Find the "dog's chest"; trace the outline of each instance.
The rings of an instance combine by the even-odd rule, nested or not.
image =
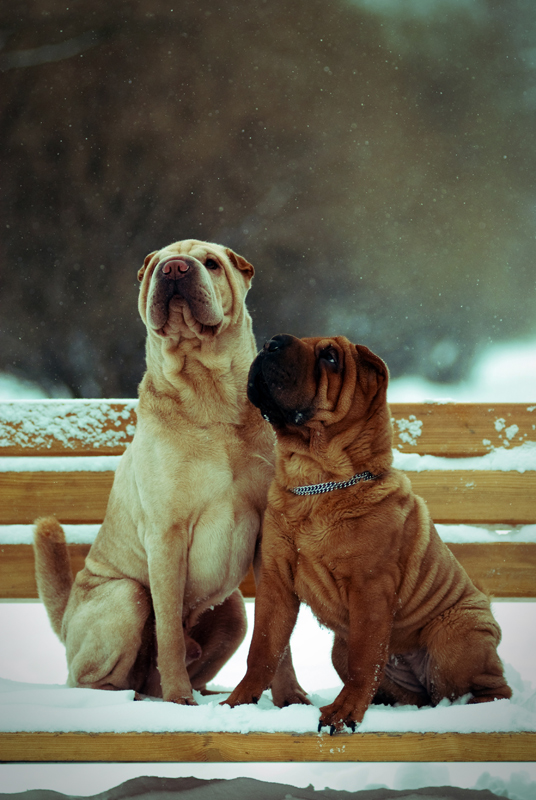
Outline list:
[[[213,463],[210,469],[212,480],[202,482],[202,488],[198,486],[195,508],[188,521],[188,562],[185,595],[186,605],[198,609],[217,604],[235,590],[246,575],[253,558],[261,523],[261,500],[258,494],[258,483],[252,480],[253,467],[237,470],[237,461],[223,457],[217,464]],[[210,472],[206,468],[204,476]]]
[[[194,605],[203,598],[209,599],[214,594],[222,595],[222,599],[235,589],[245,576],[252,561],[260,525],[260,517],[254,509],[243,510],[239,513],[231,506],[220,504],[217,519],[212,518],[209,509],[206,515],[191,532],[188,554],[187,579],[187,592],[192,594]]]
[[[265,461],[249,450],[232,426],[218,426],[208,429],[197,429],[184,426],[172,436],[151,438],[149,430],[140,431],[136,445],[141,452],[137,462],[137,485],[143,508],[151,511],[146,516],[153,546],[157,546],[170,531],[185,542],[187,555],[185,606],[202,610],[223,601],[240,584],[252,561],[268,484],[271,476],[263,467]]]
[[[314,538],[302,535],[297,539],[294,569],[294,588],[300,599],[308,604],[320,622],[335,630],[348,627],[348,593],[351,582],[352,559],[349,553],[346,559],[344,552],[330,548],[328,543],[323,544],[323,539],[330,538],[318,536]]]

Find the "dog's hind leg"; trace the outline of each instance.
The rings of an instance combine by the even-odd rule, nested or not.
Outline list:
[[[140,691],[145,679],[143,660],[149,665],[152,630],[148,623],[152,608],[148,592],[141,584],[129,579],[99,580],[91,588],[75,583],[65,617],[66,648],[69,671],[68,684],[75,687],[113,689],[132,689]]]
[[[189,632],[188,638],[198,644],[202,650],[200,656],[188,665],[188,672],[193,689],[205,692],[207,683],[212,680],[221,668],[229,659],[237,649],[244,639],[247,628],[247,621],[243,597],[238,589],[221,604],[205,611],[197,622]]]
[[[431,704],[431,699],[427,691],[424,678],[429,657],[425,650],[418,651],[402,654],[392,655],[386,664],[384,674],[378,691],[373,699],[374,704],[394,705],[396,703],[421,707]]]
[[[413,692],[401,686],[397,683],[384,675],[379,689],[373,698],[372,703],[375,705],[384,705],[393,706],[397,704],[404,705],[411,705],[420,708],[431,704],[431,700],[429,696],[426,692]]]
[[[421,641],[426,640],[426,646],[430,655],[428,675],[429,690],[435,704],[445,697],[452,700],[469,693],[473,696],[469,703],[488,702],[497,699],[509,699],[513,694],[505,679],[502,663],[496,650],[500,640],[500,629],[489,610],[459,609],[455,607],[432,621],[422,632]]]
[[[274,704],[281,708],[291,705],[300,704],[310,705],[311,701],[307,697],[307,693],[298,682],[293,665],[290,645],[288,645],[280,661],[270,687]]]

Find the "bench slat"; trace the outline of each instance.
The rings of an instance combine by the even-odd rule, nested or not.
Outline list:
[[[516,446],[526,441],[534,441],[536,437],[535,431],[536,421],[536,405],[516,403],[489,404],[477,403],[394,403],[390,406],[394,424],[394,447],[402,452],[455,457],[467,457],[484,455],[490,451],[491,447]],[[408,436],[407,425],[403,420],[412,423],[411,416],[422,422],[421,432],[418,437],[411,437],[411,428]],[[414,444],[404,440],[414,438]]]
[[[119,455],[131,439],[136,420],[135,401],[6,401],[0,402],[0,455]],[[536,406],[525,403],[446,403],[392,403],[390,407],[395,422],[394,446],[402,452],[458,457],[483,455],[489,451],[491,446],[502,447],[507,440],[512,446],[535,438]],[[423,422],[419,431],[418,421]]]
[[[37,517],[53,515],[66,524],[101,523],[104,517],[114,476],[112,471],[74,472],[12,472],[0,473],[0,524],[29,524],[34,522]]]
[[[454,555],[463,566],[473,581],[484,591],[493,597],[502,598],[536,598],[536,543],[510,542],[492,542],[490,543],[449,543],[448,546]]]
[[[14,762],[180,762],[350,762],[433,762],[444,761],[467,762],[478,761],[527,762],[536,760],[536,733],[368,733],[342,734],[332,737],[328,734],[252,733],[245,734],[229,733],[80,733],[19,732],[0,734],[0,760]]]
[[[415,491],[427,501],[433,519],[438,523],[494,524],[507,525],[530,524],[536,521],[536,471],[521,473],[513,471],[429,471],[408,473]],[[31,524],[38,516],[53,515],[66,524],[99,523],[103,520],[114,472],[44,472],[12,472],[0,473],[0,524]]]
[[[415,493],[424,498],[427,502],[430,513],[435,522],[441,524],[472,524],[511,525],[530,524],[536,521],[536,471],[529,471],[522,473],[514,471],[481,471],[459,470],[455,472],[445,471],[408,472]]]
[[[127,444],[131,441],[136,423],[135,400],[114,401],[102,400],[77,400],[47,401],[23,400],[0,402],[0,456],[44,455],[48,456],[103,455],[119,455],[123,453]]]
[[[492,596],[504,598],[515,597],[536,598],[536,543],[505,542],[485,543],[450,543],[449,547],[471,577],[481,588]],[[0,598],[21,599],[38,597],[34,575],[34,561],[32,545],[0,545]],[[85,558],[89,549],[89,545],[77,544],[69,544],[69,552],[74,573],[83,567]],[[240,586],[243,596],[248,597],[255,597],[255,584],[252,569]]]

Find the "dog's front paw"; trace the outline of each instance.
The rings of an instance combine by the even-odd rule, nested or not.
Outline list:
[[[186,705],[193,706],[198,705],[194,698],[192,694],[185,694],[171,693],[163,697],[164,701],[173,703],[181,705]]]
[[[239,705],[248,704],[257,704],[258,701],[263,691],[257,691],[250,689],[241,682],[229,696],[228,698],[220,703],[222,705],[228,705],[232,708]]]
[[[358,724],[362,721],[364,714],[364,709],[361,709],[362,704],[354,691],[345,687],[340,693],[332,704],[320,708],[321,715],[318,727],[319,733],[325,725],[330,727],[330,735],[343,730],[346,725],[349,728],[354,732]]]
[[[312,705],[311,701],[308,699],[307,694],[298,683],[296,683],[285,687],[278,687],[272,686],[272,698],[274,703],[277,707],[281,708],[297,704]]]

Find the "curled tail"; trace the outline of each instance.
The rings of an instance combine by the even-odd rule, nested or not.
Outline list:
[[[35,575],[39,596],[47,611],[52,628],[62,641],[62,622],[73,582],[72,570],[63,529],[56,519],[52,517],[36,519],[34,534]]]

